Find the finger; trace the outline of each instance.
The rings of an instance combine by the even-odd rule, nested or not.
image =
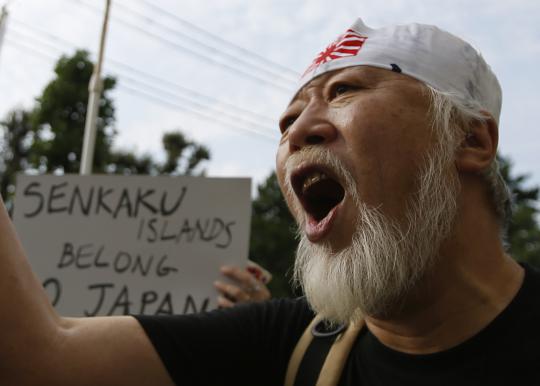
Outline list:
[[[270,292],[264,283],[246,270],[233,266],[224,266],[221,270],[223,274],[232,280],[237,281],[247,296],[247,300],[263,301],[271,298]]]
[[[214,282],[214,287],[222,294],[226,297],[231,298],[237,301],[245,301],[249,300],[250,296],[244,290],[239,287],[235,285],[230,284],[218,281]]]
[[[253,281],[254,277],[249,272],[242,268],[229,266],[224,266],[221,270],[222,274],[231,279],[237,282],[241,285],[247,288],[253,286]]]
[[[255,281],[257,279],[254,279],[254,282],[251,292],[248,292],[251,297],[251,300],[256,301],[262,301],[267,300],[271,298],[271,295],[267,287],[260,281]]]
[[[229,308],[235,306],[235,303],[231,301],[223,296],[219,295],[217,299],[219,309],[220,308]]]
[[[253,294],[253,296],[254,300],[263,301],[268,300],[271,298],[271,294],[269,290],[265,285],[261,283],[261,288]]]

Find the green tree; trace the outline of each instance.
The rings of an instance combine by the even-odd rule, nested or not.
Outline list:
[[[297,242],[295,235],[296,224],[287,207],[278,184],[275,171],[258,187],[258,196],[253,202],[250,250],[250,259],[260,264],[272,273],[273,278],[268,287],[274,297],[282,297],[291,296],[295,293],[290,284],[291,273]]]
[[[140,156],[128,151],[116,151],[110,154],[110,162],[107,166],[106,172],[109,174],[134,175],[156,175],[158,174],[156,162],[150,155],[144,155]]]
[[[6,205],[11,202],[10,198],[15,190],[15,176],[17,172],[26,168],[29,144],[32,137],[32,127],[30,121],[30,114],[22,109],[17,109],[8,113],[6,119],[0,123],[0,136],[1,140],[0,144],[0,174],[2,177],[0,183],[0,193],[2,197],[6,198]]]
[[[519,261],[523,261],[540,267],[540,228],[537,220],[539,191],[538,187],[527,188],[525,185],[528,176],[524,175],[513,175],[512,170],[512,162],[507,158],[503,157],[499,157],[501,169],[501,173],[508,186],[513,198],[513,214],[507,230],[507,240],[509,252],[513,257]]]
[[[189,140],[179,131],[176,131],[164,134],[162,141],[164,149],[166,153],[166,160],[160,169],[162,174],[177,175],[189,175],[193,174],[195,169],[199,166],[201,162],[210,159],[210,152],[208,148],[195,142]]]
[[[77,50],[73,56],[61,56],[55,67],[56,77],[47,85],[36,101],[36,105],[32,113],[32,125],[35,132],[35,137],[29,152],[30,156],[29,160],[32,166],[48,172],[58,171],[65,173],[75,173],[79,171],[87,105],[88,101],[88,86],[93,70],[93,64],[89,58],[89,52],[82,50]],[[94,158],[94,172],[103,173],[111,158],[111,148],[115,133],[113,128],[115,111],[113,102],[108,94],[114,87],[116,83],[115,77],[105,76],[103,82],[103,88],[99,105]]]
[[[152,157],[148,155],[139,156],[130,152],[120,151],[115,151],[110,153],[109,162],[106,169],[106,173],[130,175],[133,174],[156,175],[190,175],[195,174],[195,170],[205,161],[210,160],[210,151],[204,146],[188,139],[179,131],[172,131],[164,134],[162,139],[163,149],[165,153],[165,159],[164,163],[160,164]],[[205,172],[203,168],[201,175]]]

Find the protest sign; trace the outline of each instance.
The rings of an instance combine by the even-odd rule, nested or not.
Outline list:
[[[14,206],[14,222],[32,266],[43,283],[52,303],[62,316],[80,316],[135,314],[180,314],[204,311],[215,307],[216,294],[212,282],[220,278],[219,267],[224,264],[245,265],[247,261],[251,205],[249,179],[232,178],[110,176],[101,175],[87,176],[35,176],[19,175]]]

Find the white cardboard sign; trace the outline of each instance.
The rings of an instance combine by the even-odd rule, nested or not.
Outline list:
[[[251,207],[249,178],[231,178],[111,176],[100,175],[88,176],[35,176],[19,175],[14,206],[14,222],[33,268],[42,281],[51,301],[62,316],[82,316],[134,314],[182,314],[208,310],[215,307],[216,294],[212,282],[220,277],[219,267],[224,264],[245,265],[247,261]]]

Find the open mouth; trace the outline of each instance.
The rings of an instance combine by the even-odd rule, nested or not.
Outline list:
[[[291,176],[291,180],[293,188],[301,204],[309,217],[318,223],[327,217],[332,210],[342,202],[345,196],[345,190],[336,178],[329,172],[318,166],[309,166],[298,170]]]

